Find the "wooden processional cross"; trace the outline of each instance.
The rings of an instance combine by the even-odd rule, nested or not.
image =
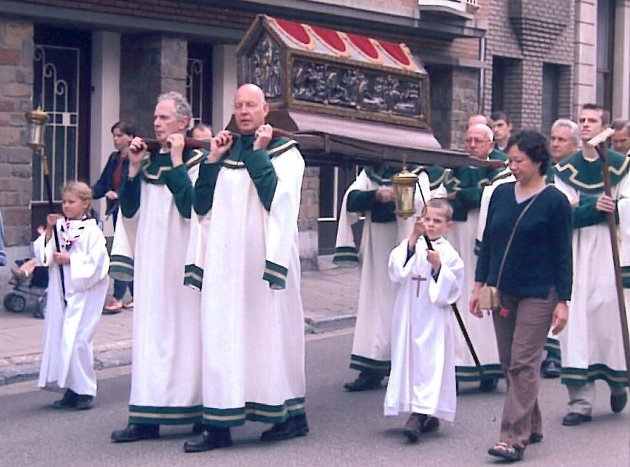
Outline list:
[[[416,295],[417,299],[419,296],[420,286],[422,281],[426,281],[428,279],[426,278],[425,278],[420,275],[416,276],[411,278],[411,279],[418,282],[417,283]]]

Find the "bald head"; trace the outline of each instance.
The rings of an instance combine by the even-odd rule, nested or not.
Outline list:
[[[240,86],[236,92],[234,99],[234,114],[237,126],[239,130],[242,134],[253,134],[259,127],[265,123],[265,119],[269,111],[269,106],[266,102],[263,91],[256,85],[250,83]]]
[[[467,130],[464,141],[466,150],[470,156],[482,160],[487,160],[489,153],[494,149],[493,132],[486,124],[474,124]]]
[[[474,114],[469,117],[468,122],[468,128],[472,127],[474,125],[479,124],[488,125],[488,118],[481,114]]]

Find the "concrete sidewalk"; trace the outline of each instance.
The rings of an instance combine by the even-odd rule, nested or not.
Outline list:
[[[358,297],[359,279],[359,268],[339,268],[332,264],[331,257],[319,257],[320,270],[302,273],[302,295],[305,317],[305,333],[316,333],[328,331],[354,325]],[[3,307],[0,311],[0,385],[37,378],[42,349],[43,320],[33,318],[30,308],[19,314],[7,312]],[[127,310],[118,314],[102,316],[94,341],[95,365],[97,369],[131,364],[132,312]]]

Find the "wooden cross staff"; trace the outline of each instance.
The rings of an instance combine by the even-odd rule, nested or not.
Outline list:
[[[625,304],[623,284],[620,261],[616,222],[614,212],[607,212],[606,215],[608,223],[612,250],[613,262],[616,284],[620,320],[626,367],[626,374],[630,384],[630,340],[628,330],[628,323]],[[608,128],[588,141],[587,144],[596,149],[602,164],[602,175],[604,186],[604,191],[607,196],[612,197],[612,188],[607,157],[607,150],[606,141],[614,132],[613,128]]]

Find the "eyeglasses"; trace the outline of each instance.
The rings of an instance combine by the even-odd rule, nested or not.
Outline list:
[[[464,143],[469,145],[474,144],[480,144],[485,143],[490,141],[489,139],[473,138],[466,138],[464,141]]]
[[[243,109],[252,110],[258,107],[261,103],[259,102],[237,102],[239,103],[235,103],[233,107],[235,111],[242,111]]]

